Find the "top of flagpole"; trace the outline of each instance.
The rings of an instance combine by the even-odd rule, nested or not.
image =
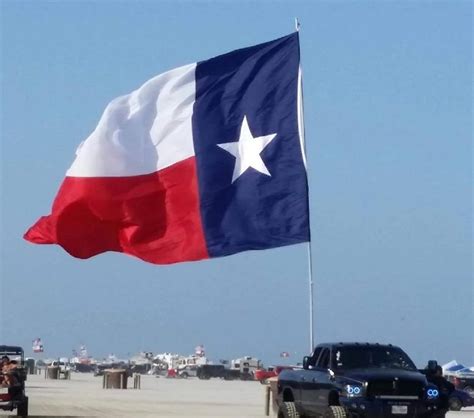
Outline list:
[[[295,28],[296,32],[299,32],[300,28],[300,23],[297,17],[295,17]]]

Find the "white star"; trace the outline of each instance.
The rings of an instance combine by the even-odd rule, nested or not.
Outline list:
[[[240,132],[240,136],[238,142],[235,142],[216,144],[221,148],[233,155],[236,159],[232,179],[232,183],[240,177],[247,169],[251,167],[263,174],[271,176],[260,155],[264,148],[274,139],[277,134],[276,133],[254,138],[249,127],[246,116],[244,116]]]

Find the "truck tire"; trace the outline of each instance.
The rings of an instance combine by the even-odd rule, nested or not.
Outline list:
[[[462,402],[459,398],[455,397],[451,397],[449,400],[449,409],[453,411],[460,411],[463,406]]]
[[[18,405],[17,412],[17,416],[27,417],[28,415],[28,397],[25,397],[24,401],[20,404]]]
[[[326,418],[347,418],[348,416],[347,412],[346,411],[343,407],[339,406],[329,406],[324,416]]]
[[[284,402],[280,404],[278,412],[278,418],[298,418],[301,416],[300,415],[296,409],[295,403],[293,402]]]

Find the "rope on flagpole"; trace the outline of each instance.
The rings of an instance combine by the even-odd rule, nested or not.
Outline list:
[[[309,326],[310,348],[310,353],[314,350],[314,287],[313,274],[311,237],[307,244],[308,270],[309,300]],[[307,177],[309,177],[307,162],[307,154],[305,138],[304,108],[302,76],[301,53],[300,55],[300,64],[298,78],[298,126],[300,135],[300,139],[304,164],[307,172]],[[298,33],[301,27],[299,20],[295,17],[295,28]],[[308,209],[308,215],[309,213],[309,207]]]

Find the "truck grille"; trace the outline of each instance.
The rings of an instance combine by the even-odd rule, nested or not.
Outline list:
[[[422,382],[411,380],[392,380],[377,380],[369,382],[367,392],[369,397],[399,397],[397,396],[405,397],[407,396],[421,398],[423,395],[423,386]]]

